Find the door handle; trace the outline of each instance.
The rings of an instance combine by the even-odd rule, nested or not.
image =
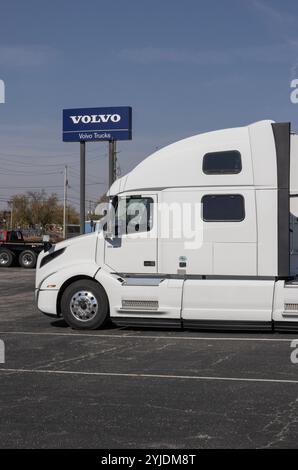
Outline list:
[[[155,266],[155,261],[144,261],[144,266],[148,267],[151,266]]]

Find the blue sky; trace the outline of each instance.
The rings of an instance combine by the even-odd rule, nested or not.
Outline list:
[[[6,83],[6,104],[0,104],[0,207],[4,206],[8,195],[30,188],[45,187],[48,192],[55,191],[62,197],[64,163],[70,166],[70,199],[73,204],[78,204],[79,149],[77,144],[62,143],[61,128],[62,108],[102,106],[133,106],[133,141],[118,143],[118,160],[123,174],[156,149],[176,140],[204,131],[247,124],[257,120],[269,118],[278,121],[292,121],[294,128],[298,129],[298,105],[290,102],[290,81],[298,76],[298,14],[295,1],[290,0],[187,0],[183,2],[176,0],[115,0],[111,2],[92,0],[83,3],[76,0],[53,0],[47,3],[36,0],[0,0],[0,78]],[[107,189],[107,143],[90,143],[87,147],[87,198],[93,201]]]

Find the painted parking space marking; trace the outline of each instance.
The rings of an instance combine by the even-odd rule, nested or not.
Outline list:
[[[125,334],[121,335],[115,334],[105,334],[75,333],[67,333],[45,332],[16,331],[15,331],[0,331],[0,335],[21,335],[44,336],[56,336],[81,337],[104,338],[115,338],[130,339],[134,338],[139,339],[149,339],[184,340],[197,341],[195,340],[212,341],[240,341],[273,342],[290,342],[298,337],[298,332],[296,337],[282,338],[278,338],[234,337],[224,337],[186,336],[182,336],[140,335]]]
[[[80,371],[41,369],[28,369],[6,368],[0,368],[0,373],[23,374],[29,373],[30,374],[44,374],[69,375],[88,376],[111,377],[143,378],[160,379],[174,379],[206,381],[222,381],[243,382],[268,383],[291,384],[298,384],[298,380],[288,379],[280,379],[258,378],[236,377],[201,376],[179,375],[157,374],[131,373],[96,372]]]

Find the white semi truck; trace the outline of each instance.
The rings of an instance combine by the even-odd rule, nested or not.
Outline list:
[[[203,329],[298,330],[298,227],[295,203],[298,192],[298,136],[291,132],[289,123],[277,123],[267,120],[246,126],[205,133],[179,141],[156,152],[141,162],[136,168],[113,184],[109,191],[111,204],[103,230],[64,241],[46,249],[39,255],[36,274],[36,298],[39,311],[62,318],[74,328],[93,329],[103,326],[109,317],[118,325],[191,328]],[[166,237],[162,231],[169,221],[169,206],[176,215],[182,207],[187,209],[182,217],[184,229],[190,219],[195,223],[195,244],[184,231],[179,235],[171,229]],[[115,221],[114,234],[109,228]]]

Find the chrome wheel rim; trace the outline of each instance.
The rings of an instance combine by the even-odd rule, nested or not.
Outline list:
[[[84,322],[92,320],[96,315],[98,311],[98,304],[97,300],[95,296],[91,291],[85,290],[80,290],[73,295],[70,302],[70,310],[75,319]]]
[[[31,254],[27,254],[23,256],[22,261],[23,259],[23,264],[27,266],[32,264],[33,260],[33,256]]]
[[[0,253],[0,265],[4,265],[8,264],[9,260],[9,257],[7,253]]]

